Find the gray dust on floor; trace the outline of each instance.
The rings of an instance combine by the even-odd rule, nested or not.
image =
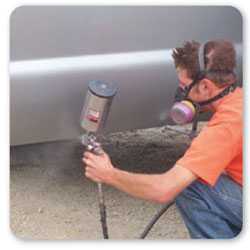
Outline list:
[[[10,226],[13,233],[18,237],[25,239],[50,239],[89,240],[102,239],[102,233],[99,218],[99,213],[96,184],[85,178],[81,159],[83,148],[78,141],[63,141],[65,142],[44,143],[11,147],[10,196]],[[190,143],[188,136],[169,130],[165,127],[114,133],[101,138],[103,147],[110,156],[114,165],[125,170],[140,173],[161,173],[171,168],[178,158],[182,156]],[[106,203],[108,228],[111,239],[136,239],[154,214],[160,209],[162,205],[134,198],[111,187],[104,185],[104,192]],[[172,239],[189,238],[186,228],[175,206],[172,206],[160,219],[149,234],[147,239]]]

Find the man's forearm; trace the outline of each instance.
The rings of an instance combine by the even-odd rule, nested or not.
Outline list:
[[[85,170],[85,176],[96,182],[103,182],[113,186],[133,196],[140,198],[158,202],[163,203],[167,202],[175,198],[179,193],[196,179],[196,176],[189,170],[183,167],[176,165],[168,171],[162,174],[143,174],[131,173],[124,171],[118,169],[113,166],[107,154],[103,154],[98,156],[93,154],[85,151],[83,161],[86,165]]]
[[[197,178],[191,173],[187,172],[182,168],[176,166],[164,174],[142,174],[132,173],[124,171],[114,168],[112,172],[112,177],[107,183],[135,197],[157,202],[164,203],[169,201],[175,198],[175,196]]]
[[[132,173],[120,170],[116,168],[114,168],[112,177],[109,184],[135,197],[136,197],[157,202],[161,202],[163,198],[164,194],[164,192],[167,193],[167,186],[166,184],[164,189],[163,190],[161,183],[163,180],[163,174],[156,174],[152,175],[146,174],[142,174]]]

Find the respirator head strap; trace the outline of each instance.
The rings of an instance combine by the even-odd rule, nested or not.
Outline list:
[[[222,98],[231,92],[233,92],[237,86],[237,85],[238,84],[234,83],[232,84],[227,87],[217,95],[205,101],[204,101],[197,103],[201,106],[204,106],[211,103],[216,101],[220,99],[221,98]]]
[[[180,101],[186,99],[188,99],[188,96],[192,88],[197,84],[203,79],[204,79],[205,75],[205,74],[204,70],[203,72],[198,72],[198,73],[195,77],[193,81],[189,85],[184,87],[185,88],[180,87],[178,88],[180,93],[182,94],[176,95],[180,98],[175,98],[176,101]]]

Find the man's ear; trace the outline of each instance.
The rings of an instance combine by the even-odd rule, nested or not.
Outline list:
[[[213,91],[214,87],[214,83],[208,79],[206,78],[205,78],[201,80],[198,86],[200,92],[206,95],[210,95]]]

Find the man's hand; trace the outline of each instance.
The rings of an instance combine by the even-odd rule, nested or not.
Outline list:
[[[86,164],[85,169],[85,176],[90,179],[96,182],[98,182],[109,183],[112,177],[114,168],[112,164],[108,155],[103,151],[101,155],[97,155],[90,152],[85,152],[83,155],[82,161]]]

